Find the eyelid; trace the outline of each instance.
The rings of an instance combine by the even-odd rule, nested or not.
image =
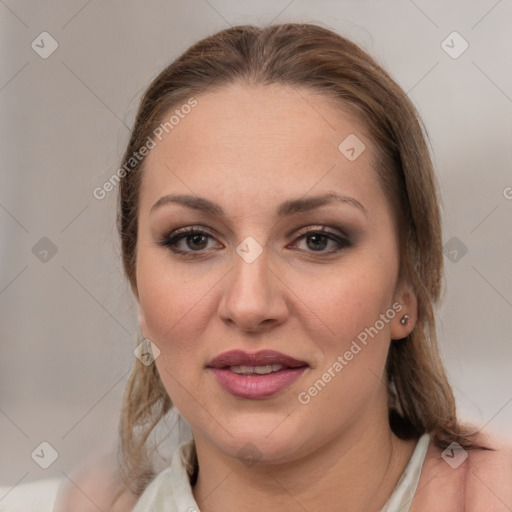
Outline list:
[[[319,233],[321,234],[330,235],[336,238],[341,239],[345,242],[349,244],[350,239],[349,235],[341,228],[332,228],[328,226],[324,225],[311,225],[301,228],[294,233],[294,238],[297,239],[309,234],[315,234]]]
[[[318,251],[318,255],[324,254],[325,255],[335,253],[345,248],[352,246],[351,238],[340,228],[334,229],[325,225],[316,225],[318,226],[310,225],[302,228],[295,233],[293,241],[287,247],[294,246],[308,235],[322,234],[338,245],[336,249],[328,251]],[[314,254],[315,250],[310,252]]]
[[[211,229],[205,226],[201,225],[192,225],[175,229],[160,237],[159,238],[157,243],[161,246],[170,246],[173,241],[179,238],[184,237],[188,235],[195,234],[204,234],[209,236],[215,239],[219,243],[216,236]]]
[[[183,233],[183,234],[191,232],[204,232],[213,236],[215,236],[212,229],[202,225],[189,225],[179,228],[175,229],[170,232],[168,236],[172,235],[173,236],[178,235]]]
[[[326,225],[319,224],[317,225],[310,225],[303,227],[296,231],[299,236],[312,232],[316,232],[315,233],[319,232],[342,236],[348,239],[348,235],[340,228],[333,228]]]
[[[326,236],[339,247],[326,251],[318,251],[318,254],[331,254],[352,245],[350,237],[346,234],[345,230],[339,227],[334,227],[321,224],[317,225],[309,225],[296,230],[288,235],[288,237],[293,236],[293,241],[285,247],[292,248],[295,246],[308,235],[320,234]],[[175,229],[160,238],[157,242],[159,246],[167,248],[176,254],[201,256],[201,254],[205,254],[208,250],[188,251],[172,248],[185,237],[196,234],[205,235],[213,239],[218,245],[225,246],[218,239],[216,235],[211,228],[203,225],[190,225]]]

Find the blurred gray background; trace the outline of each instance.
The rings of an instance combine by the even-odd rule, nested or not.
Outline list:
[[[8,485],[66,474],[92,451],[115,446],[117,422],[123,387],[134,358],[133,351],[139,337],[134,301],[122,275],[115,226],[115,190],[99,201],[92,193],[117,170],[141,94],[152,78],[193,42],[230,25],[294,21],[319,23],[355,40],[379,60],[404,87],[422,115],[429,131],[444,201],[444,233],[447,293],[440,313],[439,333],[442,350],[462,415],[489,432],[512,433],[512,133],[511,0],[292,1],[164,0],[139,1],[117,0],[20,1],[0,0],[0,110],[1,114],[0,235],[0,427],[1,437],[0,484]],[[59,456],[45,471],[30,456],[42,441],[50,444]]]

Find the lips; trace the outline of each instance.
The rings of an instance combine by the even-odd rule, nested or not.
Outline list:
[[[289,368],[296,368],[308,366],[306,362],[298,360],[294,358],[278,352],[269,350],[260,351],[255,353],[250,353],[239,350],[233,350],[221,354],[213,359],[207,366],[211,368],[225,368],[233,366],[247,366],[252,367],[272,365],[278,365]]]
[[[218,355],[206,366],[215,376],[221,387],[237,398],[256,399],[266,398],[277,394],[301,376],[308,367],[307,363],[281,353],[269,350],[265,350],[254,353],[250,353],[239,350],[234,350]]]

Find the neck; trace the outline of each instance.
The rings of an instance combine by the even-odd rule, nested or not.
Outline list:
[[[362,429],[360,424],[354,425],[347,431],[331,440],[313,453],[291,462],[280,464],[261,464],[248,468],[235,459],[225,456],[213,455],[206,442],[196,439],[200,471],[194,491],[195,498],[201,510],[207,512],[227,512],[243,510],[249,512],[265,510],[271,505],[273,509],[288,512],[317,510],[356,511],[377,511],[381,509],[391,494],[413,452],[416,441],[401,441],[391,431],[386,419],[385,424],[374,422]]]

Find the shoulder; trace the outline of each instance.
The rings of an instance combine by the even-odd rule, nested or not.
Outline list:
[[[469,462],[467,480],[467,492],[468,502],[472,504],[470,510],[504,510],[508,511],[512,510],[512,445],[510,440],[484,438],[481,442],[486,442],[494,451],[476,450],[468,457]]]
[[[510,512],[512,508],[512,444],[510,440],[482,434],[478,434],[476,442],[491,449],[489,450],[476,449],[466,450],[454,446],[443,451],[431,442],[427,454],[411,510],[411,512],[423,512],[429,510],[442,510],[448,512],[462,510],[473,512],[484,510],[491,512]]]
[[[193,510],[195,505],[189,480],[187,470],[192,458],[194,447],[193,442],[189,441],[181,444],[176,450],[172,459],[171,465],[159,472],[148,485],[138,499],[122,483],[117,472],[116,462],[112,454],[108,454],[102,458],[96,458],[81,467],[79,471],[74,473],[62,488],[54,512],[96,512],[100,510],[107,512],[145,512],[149,511],[170,512],[176,512],[179,504],[179,510]],[[117,493],[121,493],[119,499],[114,501]]]
[[[55,512],[67,512],[71,510],[75,512],[96,512],[100,510],[107,512],[130,512],[137,501],[136,497],[124,486],[118,475],[115,457],[111,454],[103,454],[92,458],[72,473],[69,477],[65,478],[59,490],[54,509]]]

